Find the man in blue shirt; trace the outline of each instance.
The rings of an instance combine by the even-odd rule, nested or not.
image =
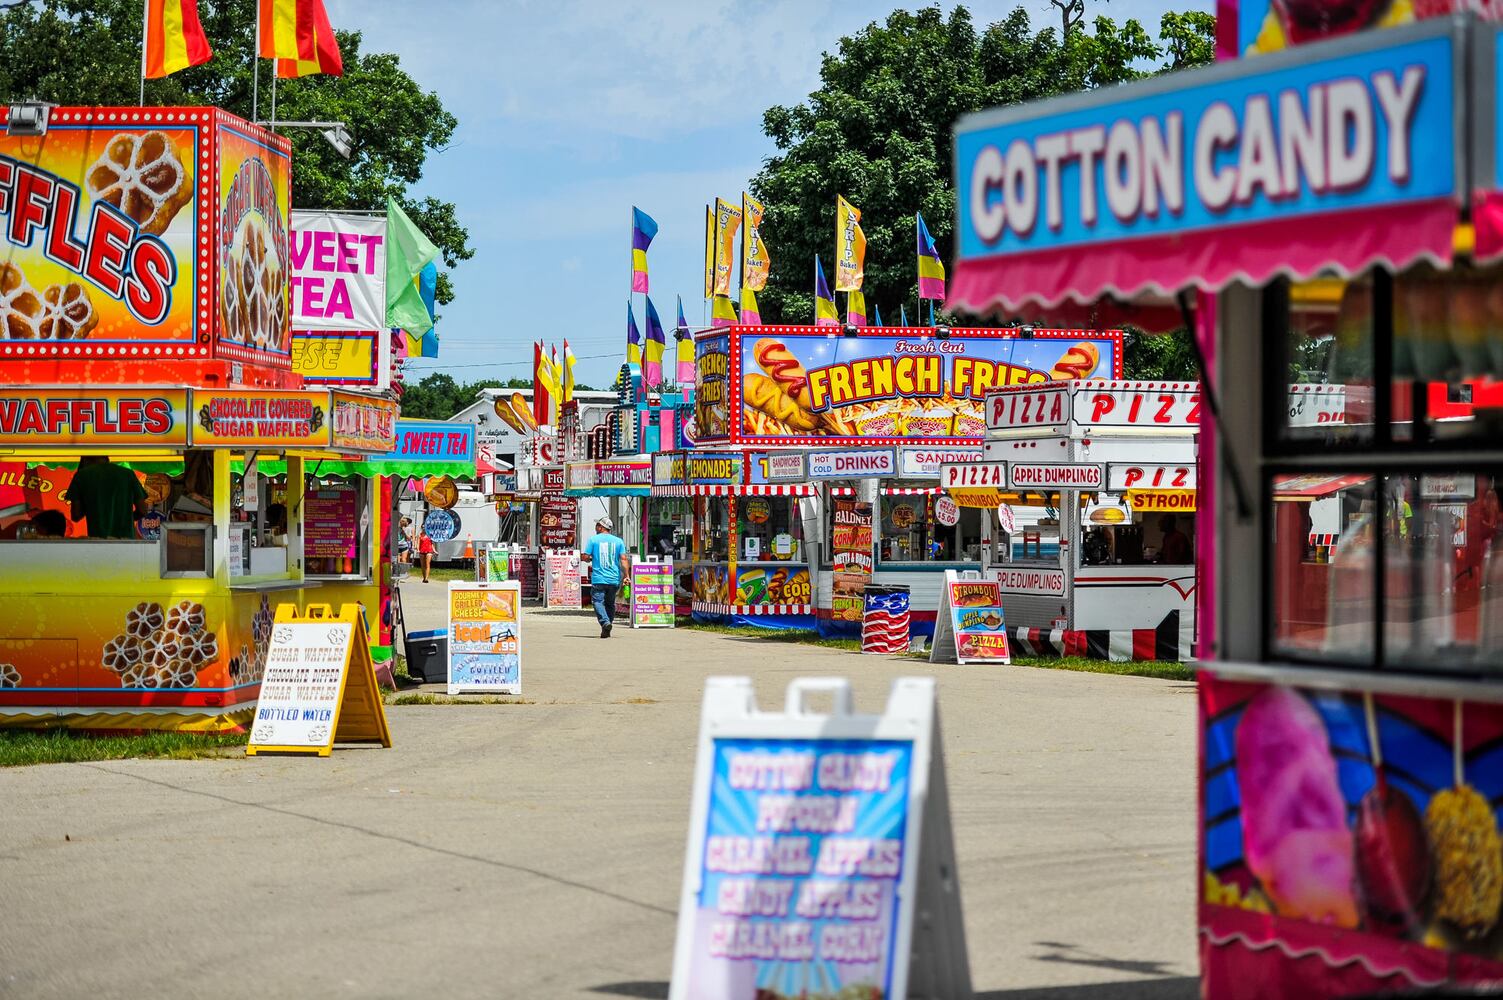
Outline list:
[[[610,638],[614,611],[623,572],[627,570],[627,549],[623,540],[611,533],[613,525],[609,517],[602,517],[595,524],[595,534],[584,547],[581,560],[590,564],[592,601],[601,629],[601,638]]]

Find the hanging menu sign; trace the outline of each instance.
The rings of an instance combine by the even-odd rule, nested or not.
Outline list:
[[[571,548],[575,545],[577,525],[577,499],[564,495],[565,478],[563,467],[543,469],[543,486],[538,507],[540,544],[546,548]]]
[[[710,678],[704,700],[688,849],[669,997],[673,1000],[749,1000],[753,998],[908,998],[908,982],[923,983],[925,997],[971,996],[932,679],[899,678],[882,715],[855,714],[848,681],[835,678],[801,679],[790,685],[785,713],[759,711],[749,678]],[[811,712],[804,702],[813,691],[833,694],[835,710],[828,715]]]
[[[675,627],[674,565],[672,561],[641,560],[633,559],[631,565],[631,628]]]
[[[304,535],[304,553],[309,558],[355,558],[358,554],[358,496],[354,486],[340,485],[310,490],[305,494]]]
[[[492,583],[474,583],[467,581],[450,581],[448,607],[448,694],[486,693],[521,694],[520,584],[515,581]]]
[[[391,740],[369,650],[361,606],[347,603],[335,618],[328,606],[310,605],[302,617],[294,604],[283,604],[277,609],[246,755],[270,752],[301,753],[328,756],[334,743],[375,742],[390,748]]]

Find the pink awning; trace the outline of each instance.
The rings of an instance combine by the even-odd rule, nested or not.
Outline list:
[[[1140,323],[1151,329],[1180,324],[1177,308],[1171,304],[1177,292],[1192,289],[1214,292],[1237,280],[1256,287],[1281,276],[1304,280],[1328,273],[1346,277],[1379,263],[1399,271],[1423,259],[1449,267],[1459,210],[1451,198],[1368,209],[1139,238],[1081,248],[1069,247],[958,261],[946,309],[985,313],[995,310],[1017,313]]]

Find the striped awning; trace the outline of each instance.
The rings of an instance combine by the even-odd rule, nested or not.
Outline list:
[[[651,496],[659,497],[738,496],[770,496],[811,497],[816,495],[816,488],[808,484],[714,484],[680,485],[654,485]]]
[[[938,495],[944,492],[943,487],[935,486],[933,487],[883,487],[878,490],[879,494],[889,496],[932,495]],[[856,494],[856,487],[832,487],[830,491],[831,496],[852,496]]]
[[[1333,547],[1337,544],[1338,535],[1334,533],[1316,533],[1312,532],[1309,536],[1309,542],[1311,545]]]

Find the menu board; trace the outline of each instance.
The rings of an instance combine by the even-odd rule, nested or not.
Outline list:
[[[919,963],[924,997],[971,997],[941,753],[937,737],[932,679],[900,678],[882,715],[857,714],[844,678],[804,678],[790,684],[786,713],[760,711],[749,678],[710,678],[706,686],[670,996],[674,1000],[882,1000],[909,997],[910,960]],[[807,695],[829,693],[835,706],[829,714],[810,711]]]
[[[663,627],[675,627],[674,566],[673,561],[639,561],[634,559],[631,564],[631,627],[636,628]]]
[[[930,658],[931,662],[977,662],[1010,663],[1010,652],[999,580],[993,579],[961,578],[952,570],[946,572]]]
[[[304,555],[309,558],[355,558],[358,554],[358,495],[354,486],[341,485],[310,490],[305,494],[304,529]]]
[[[371,660],[360,605],[347,604],[335,618],[327,606],[309,606],[306,617],[298,617],[295,605],[280,605],[273,626],[247,751],[250,756],[266,752],[313,753],[327,757],[334,742],[378,742],[389,748],[391,741]]]
[[[581,584],[580,559],[578,552],[549,552],[544,557],[544,607],[549,608],[561,607],[576,608],[580,607]]]
[[[871,577],[873,569],[872,543],[873,527],[872,503],[837,498],[833,502],[834,522],[832,537],[833,560],[832,599],[832,618],[836,621],[860,623],[864,608],[864,587]]]
[[[576,543],[578,511],[578,503],[575,498],[565,496],[563,492],[565,486],[564,469],[544,469],[544,482],[538,507],[539,527],[539,543],[546,548],[573,548]]]
[[[467,581],[451,581],[449,585],[448,632],[448,693],[521,693],[520,585],[515,581],[492,583],[474,583]]]

